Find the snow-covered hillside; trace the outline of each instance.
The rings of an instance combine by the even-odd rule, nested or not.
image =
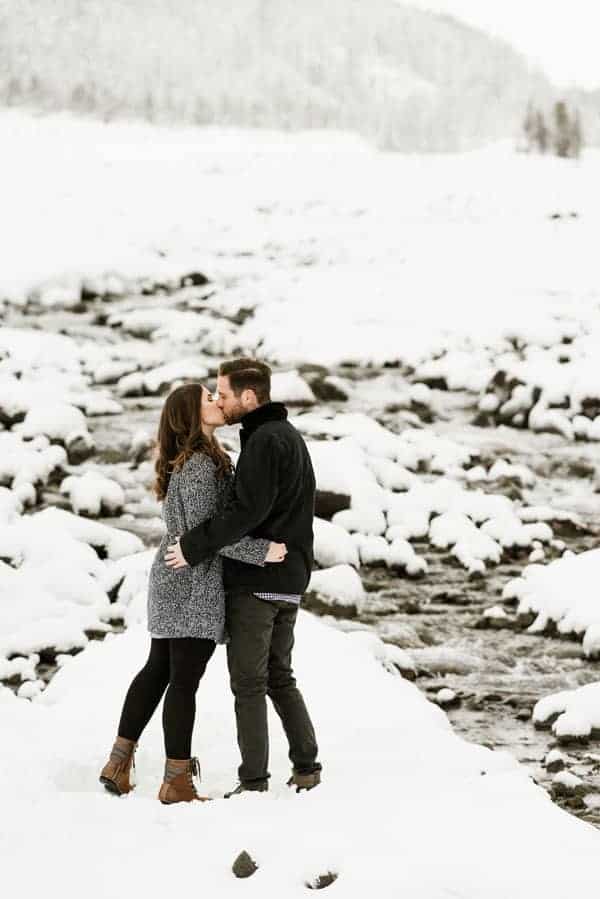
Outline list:
[[[225,8],[214,0],[184,0],[166,5],[155,0],[23,0],[16,6],[0,6],[0,96],[13,105],[27,103],[46,110],[68,109],[114,119],[132,114],[153,121],[170,120],[206,124],[283,128],[340,128],[358,131],[386,148],[439,150],[460,149],[491,139],[514,137],[530,97],[547,104],[553,93],[545,77],[507,44],[457,21],[390,0],[373,0],[367,5],[336,0],[321,5],[314,0],[239,0]]]

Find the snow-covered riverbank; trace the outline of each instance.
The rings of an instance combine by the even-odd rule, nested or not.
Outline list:
[[[598,886],[599,833],[560,811],[509,754],[460,741],[444,713],[397,673],[429,678],[431,696],[454,671],[453,692],[468,688],[527,690],[521,713],[541,698],[537,671],[545,693],[591,679],[595,669],[576,643],[567,667],[520,641],[518,660],[502,654],[503,630],[517,624],[500,603],[502,584],[530,561],[550,574],[518,581],[522,606],[556,624],[565,617],[564,595],[555,602],[551,570],[570,573],[561,557],[570,540],[578,553],[592,546],[598,497],[600,382],[594,363],[600,333],[595,242],[600,204],[590,186],[596,156],[575,164],[515,157],[505,146],[462,156],[421,158],[378,154],[352,137],[288,136],[117,125],[1,113],[0,134],[12,164],[0,174],[9,214],[0,224],[0,627],[0,678],[20,693],[0,687],[1,837],[13,860],[1,873],[9,885],[66,899],[87,891],[92,899],[212,885],[212,895],[295,895],[320,874],[334,871],[338,895],[480,899],[563,897]],[[320,487],[315,601],[342,616],[334,629],[303,613],[298,636],[298,671],[317,719],[326,774],[322,789],[296,798],[283,787],[289,765],[275,721],[272,793],[193,809],[163,809],[155,800],[162,758],[159,722],[154,722],[138,756],[139,789],[121,802],[103,794],[95,778],[112,739],[123,688],[144,657],[144,583],[160,527],[148,451],[163,393],[182,378],[210,379],[222,356],[245,348],[280,363],[274,386],[309,443]],[[202,687],[196,741],[209,793],[217,797],[234,782],[237,755],[223,655],[219,655]],[[234,882],[230,864],[242,848],[253,854],[261,868],[245,885]],[[598,621],[589,592],[575,622],[578,634]],[[125,623],[126,634],[93,639]]]
[[[147,637],[142,626],[92,647],[66,665],[40,699],[29,705],[6,691],[0,693],[2,724],[2,777],[3,881],[29,898],[42,890],[47,897],[121,897],[125,891],[155,897],[171,891],[210,890],[211,895],[304,896],[306,883],[329,871],[337,874],[336,895],[359,898],[367,891],[390,899],[402,892],[425,899],[537,896],[563,898],[600,885],[597,863],[600,834],[560,811],[509,755],[469,744],[454,735],[443,712],[426,702],[416,687],[384,669],[382,645],[364,635],[342,635],[304,614],[298,631],[297,668],[317,723],[325,769],[323,786],[311,794],[291,794],[284,785],[289,768],[279,724],[273,720],[272,789],[268,795],[189,808],[163,808],[156,799],[163,757],[159,721],[153,722],[137,756],[138,789],[120,801],[102,792],[95,780],[112,737],[124,688],[146,653]],[[237,754],[223,652],[219,653],[200,689],[195,744],[204,772],[203,788],[216,797],[233,782]],[[243,848],[259,863],[259,871],[243,885],[236,883],[229,867]]]

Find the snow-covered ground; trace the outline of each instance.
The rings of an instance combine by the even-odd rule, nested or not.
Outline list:
[[[597,860],[600,835],[558,809],[508,754],[466,743],[454,735],[443,712],[425,700],[417,688],[384,668],[386,648],[372,637],[340,633],[302,612],[297,639],[297,669],[319,732],[325,782],[315,793],[295,795],[283,785],[290,771],[279,722],[272,720],[272,788],[269,794],[190,807],[162,807],[155,797],[162,773],[163,753],[159,719],[152,723],[137,753],[138,788],[128,798],[118,799],[102,792],[96,779],[112,739],[124,688],[146,653],[148,639],[143,626],[93,646],[64,666],[45,693],[31,705],[1,691],[3,883],[27,897],[39,894],[65,899],[82,895],[115,899],[128,892],[151,897],[197,889],[215,896],[306,896],[305,884],[330,871],[339,875],[332,893],[345,897],[409,895],[426,899],[541,896],[559,899],[600,885]],[[194,744],[203,768],[203,789],[216,798],[233,783],[237,760],[232,709],[223,654],[220,650],[201,686]],[[243,848],[259,863],[259,871],[246,882],[236,882],[229,868]]]
[[[153,553],[134,532],[140,511],[157,530],[159,507],[150,496],[149,434],[137,427],[139,408],[151,419],[165,390],[183,378],[205,379],[222,356],[246,348],[279,363],[273,395],[293,405],[293,420],[308,440],[320,489],[339,505],[316,523],[316,561],[311,590],[325,609],[355,615],[370,601],[362,579],[373,564],[409,581],[431,575],[425,553],[443,555],[466,579],[485,577],[498,565],[525,552],[532,563],[506,593],[544,625],[580,634],[591,657],[597,649],[596,552],[571,556],[554,530],[580,524],[571,513],[532,500],[542,475],[512,453],[514,425],[553,434],[527,434],[548,452],[583,445],[598,463],[600,382],[594,361],[600,335],[595,239],[600,211],[593,179],[598,155],[589,153],[581,164],[516,156],[505,145],[459,156],[404,157],[378,153],[354,137],[319,134],[289,136],[77,121],[68,116],[31,117],[14,110],[0,113],[0,133],[7,162],[0,173],[5,214],[0,227],[0,472],[0,679],[17,686],[19,695],[0,687],[1,844],[12,858],[0,875],[25,895],[121,897],[126,890],[154,895],[209,884],[213,894],[304,895],[305,883],[330,870],[340,875],[331,889],[341,896],[503,897],[563,897],[598,886],[599,833],[559,811],[508,754],[465,743],[453,734],[444,713],[398,674],[478,668],[479,660],[451,647],[412,642],[410,654],[345,621],[336,630],[302,613],[298,636],[298,669],[319,729],[326,777],[319,791],[296,797],[283,788],[287,770],[283,740],[274,722],[273,789],[270,795],[194,808],[164,809],[156,801],[162,758],[159,720],[153,723],[138,755],[139,788],[120,802],[102,792],[95,778],[112,740],[123,691],[145,654],[145,586]],[[235,779],[237,755],[224,661],[220,652],[202,686],[196,736],[207,791],[217,798]],[[488,451],[481,427],[454,433],[439,391],[463,395],[506,452]],[[360,380],[317,368],[343,362],[400,366]],[[234,881],[230,862],[245,847],[261,867],[244,885]],[[349,412],[320,407],[317,393],[326,389],[348,399]],[[47,688],[39,676],[41,656],[56,662],[60,670]],[[127,633],[93,641],[121,620]],[[502,626],[504,610],[491,604],[486,616]],[[441,706],[457,698],[441,690],[435,698]],[[399,643],[397,623],[389,622],[389,637]]]
[[[600,386],[595,360],[600,324],[596,255],[600,202],[596,184],[597,151],[589,151],[581,163],[517,155],[509,144],[460,155],[403,156],[379,153],[356,137],[315,133],[285,136],[274,133],[157,128],[147,124],[104,124],[63,115],[33,117],[7,109],[0,116],[0,134],[6,160],[0,178],[4,208],[11,210],[0,224],[3,264],[0,273],[0,299],[49,306],[77,307],[83,287],[108,293],[121,291],[125,282],[169,281],[199,269],[214,281],[212,305],[224,311],[256,310],[239,331],[221,322],[218,353],[246,346],[288,363],[391,362],[412,368],[419,380],[440,379],[452,389],[465,387],[481,395],[481,416],[590,440],[600,438],[600,418],[595,415]],[[207,323],[189,312],[133,309],[118,324],[135,332],[180,333],[196,343]]]

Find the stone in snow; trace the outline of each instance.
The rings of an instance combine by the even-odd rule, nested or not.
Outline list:
[[[290,405],[312,405],[317,401],[311,388],[297,370],[293,370],[286,372],[279,372],[273,373],[271,381],[271,397],[273,401],[280,402]]]
[[[334,523],[318,518],[314,518],[314,553],[317,564],[323,568],[328,568],[342,564],[347,564],[358,568],[360,564],[359,551],[352,537],[345,529]]]
[[[346,565],[337,565],[330,568],[313,572],[307,591],[308,594],[315,594],[320,601],[332,611],[338,610],[355,615],[359,613],[365,602],[366,596],[360,576],[353,567]]]

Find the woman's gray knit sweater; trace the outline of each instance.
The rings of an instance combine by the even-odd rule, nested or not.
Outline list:
[[[222,574],[222,556],[257,565],[263,565],[271,541],[246,537],[234,545],[222,548],[219,554],[192,567],[174,570],[165,565],[164,557],[168,544],[175,542],[176,538],[205,520],[218,514],[226,505],[233,491],[233,476],[217,479],[215,464],[206,454],[197,451],[186,461],[180,470],[171,475],[163,505],[163,517],[167,531],[160,543],[150,571],[148,599],[148,628],[152,636],[170,638],[191,637],[212,639],[219,643],[224,642],[225,616],[225,599]]]

